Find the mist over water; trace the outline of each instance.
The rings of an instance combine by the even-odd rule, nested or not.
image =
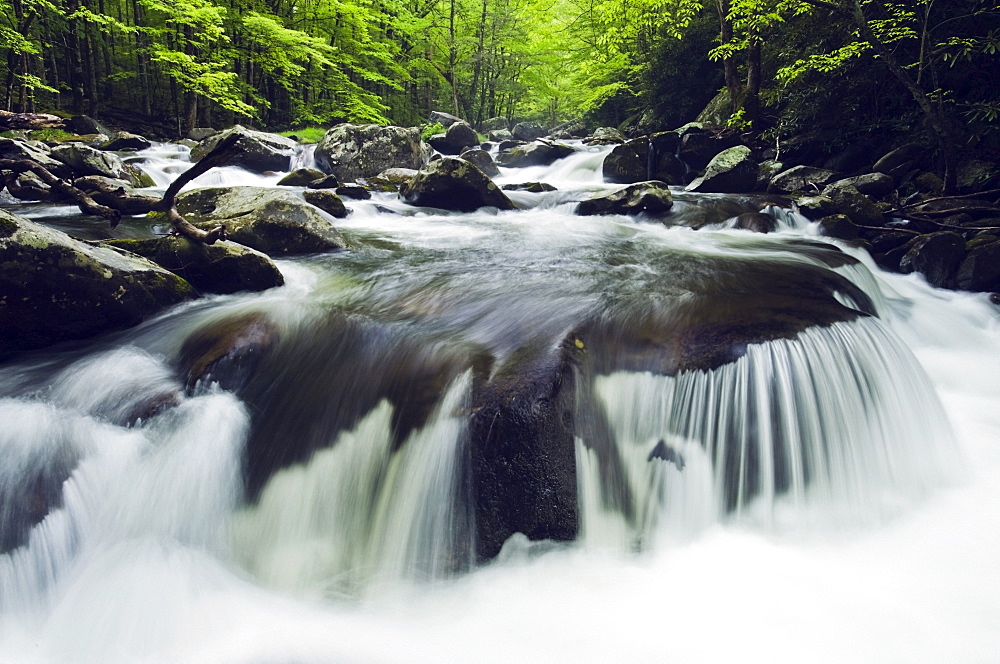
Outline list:
[[[534,339],[556,346],[580,319],[611,309],[631,315],[669,300],[672,279],[700,280],[704,266],[721,259],[823,267],[829,258],[800,244],[821,239],[802,217],[778,209],[779,232],[763,236],[715,225],[699,231],[620,217],[574,217],[573,201],[601,188],[601,151],[582,151],[549,167],[504,170],[498,182],[547,181],[559,191],[512,195],[527,211],[462,214],[412,209],[384,193],[367,202],[347,202],[354,214],[336,223],[356,248],[351,252],[279,261],[288,285],[258,295],[211,296],[132,329],[73,348],[36,353],[0,368],[0,498],[29,494],[33,482],[68,472],[55,506],[20,547],[0,556],[0,662],[112,662],[298,663],[369,662],[995,662],[1000,652],[1000,515],[1000,313],[984,296],[933,290],[917,277],[883,274],[862,252],[843,248],[862,263],[833,267],[866,294],[878,315],[810,329],[794,338],[749,345],[744,356],[714,369],[669,375],[616,371],[594,377],[593,392],[616,443],[610,452],[583,436],[575,440],[581,531],[576,543],[533,542],[514,534],[496,559],[477,568],[471,561],[469,507],[460,481],[473,385],[471,371],[457,371],[426,416],[399,445],[392,435],[396,403],[380,399],[345,429],[319,429],[329,445],[273,475],[254,504],[245,503],[241,461],[261,416],[256,405],[210,385],[185,395],[172,361],[187,334],[227,315],[263,311],[283,329],[288,366],[318,368],[274,383],[290,390],[287,408],[332,404],[341,392],[393,379],[394,365],[377,360],[388,348],[407,362],[444,362],[464,348],[485,349],[502,360]],[[348,350],[322,345],[332,311],[384,320]],[[148,154],[146,168],[165,187],[186,157],[160,146]],[[219,168],[211,184],[272,184],[278,178]],[[163,414],[143,420],[141,405],[167,394],[175,401]],[[861,308],[846,289],[839,299]],[[741,198],[724,206],[754,206]]]

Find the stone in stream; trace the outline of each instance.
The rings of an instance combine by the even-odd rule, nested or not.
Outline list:
[[[624,215],[634,215],[642,213],[654,215],[668,211],[673,204],[672,195],[665,183],[656,181],[648,181],[633,184],[616,191],[596,195],[579,203],[575,213],[582,216],[619,214]]]
[[[238,186],[196,189],[180,194],[177,200],[177,210],[196,226],[210,228],[220,223],[226,225],[231,240],[270,255],[285,255],[333,251],[345,247],[346,243],[342,236],[320,212],[293,191],[264,187]]]
[[[549,130],[538,122],[530,121],[520,122],[514,125],[511,130],[514,139],[527,142],[534,141],[547,135]]]
[[[445,133],[433,136],[428,142],[435,150],[447,155],[458,155],[462,150],[479,144],[479,139],[477,134],[467,122],[459,121],[451,124]]]
[[[188,282],[144,258],[108,247],[96,246],[73,239],[63,233],[0,210],[0,357],[65,341],[82,339],[135,325],[168,307],[196,297],[196,292]]]
[[[151,180],[140,171],[125,162],[117,155],[90,147],[80,143],[70,143],[53,148],[50,154],[53,158],[64,163],[78,176],[100,176],[127,181],[133,186],[148,186],[152,184]]]
[[[122,131],[118,131],[113,133],[108,141],[98,147],[99,149],[109,151],[138,151],[150,148],[152,144],[149,140],[142,136]]]
[[[52,156],[50,148],[43,143],[35,141],[25,141],[3,137],[0,137],[0,158],[16,160],[31,160],[42,166],[58,177],[65,178],[72,176],[73,171],[68,165]]]
[[[236,124],[231,128],[211,135],[199,142],[191,151],[191,161],[199,161],[216,147],[221,141],[234,134],[239,136],[234,155],[227,163],[234,166],[239,166],[251,171],[261,173],[269,171],[288,172],[297,147],[296,141],[279,135],[251,130]]]
[[[390,168],[419,169],[427,160],[429,153],[427,146],[421,141],[419,127],[407,128],[392,126],[340,124],[328,130],[316,147],[315,160],[320,169],[337,176],[341,182],[354,182],[361,178],[370,178]]]
[[[280,327],[265,315],[258,313],[249,313],[233,316],[212,322],[193,333],[184,340],[178,359],[179,369],[189,393],[194,392],[199,383],[204,389],[213,383],[225,390],[238,392],[250,382],[260,363],[273,349],[283,335]]]
[[[305,187],[318,180],[329,176],[318,169],[308,168],[301,168],[290,172],[277,182],[277,186]],[[335,177],[333,187],[338,186]]]
[[[409,182],[401,187],[400,194],[404,201],[412,205],[440,208],[450,210],[470,212],[482,207],[494,207],[500,210],[512,210],[515,206],[496,184],[471,163],[456,158],[446,157],[429,163]]]
[[[261,291],[283,285],[284,279],[277,267],[265,254],[232,242],[217,242],[211,245],[194,242],[182,237],[167,236],[153,239],[121,239],[104,241],[105,245],[128,251],[148,259],[178,275],[202,292],[227,294],[243,291]]]
[[[501,151],[497,158],[499,165],[506,167],[524,167],[549,165],[576,152],[573,147],[560,143],[534,142],[526,144],[513,146],[508,150]]]
[[[346,207],[341,199],[335,192],[327,190],[313,190],[307,189],[304,193],[304,197],[307,203],[311,204],[336,218],[346,218],[350,212]]]
[[[797,165],[774,176],[767,187],[768,193],[788,193],[798,191],[804,191],[818,193],[828,184],[837,180],[839,174],[829,170],[808,166]]]
[[[722,151],[713,157],[705,169],[705,174],[691,182],[686,188],[689,191],[705,193],[744,193],[752,191],[756,183],[758,166],[749,147],[738,145]]]
[[[489,152],[479,148],[467,150],[462,153],[460,158],[472,163],[486,175],[491,178],[496,177],[500,175],[500,171]]]

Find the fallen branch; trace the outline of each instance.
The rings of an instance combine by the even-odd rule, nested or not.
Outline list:
[[[176,209],[176,197],[184,186],[212,168],[226,164],[240,149],[238,145],[240,136],[234,134],[221,141],[210,153],[174,180],[160,199],[146,196],[132,196],[122,187],[113,188],[98,181],[87,183],[93,190],[89,193],[69,182],[59,179],[38,163],[30,160],[18,160],[0,159],[0,170],[10,171],[12,177],[27,171],[33,172],[45,183],[57,191],[75,200],[81,211],[108,219],[113,228],[118,225],[122,214],[143,214],[151,212],[159,212],[165,214],[173,229],[173,233],[204,244],[211,244],[227,238],[227,230],[223,224],[207,231],[196,227],[185,219]]]
[[[900,206],[884,214],[890,215],[900,213],[904,213],[906,210],[916,208],[927,204],[941,201],[954,200],[982,197],[996,194],[1000,194],[1000,189],[994,189],[983,191],[960,195],[952,195],[935,197]]]

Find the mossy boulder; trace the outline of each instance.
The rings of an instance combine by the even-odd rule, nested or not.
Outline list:
[[[463,149],[477,145],[480,141],[476,132],[467,122],[460,120],[449,125],[445,133],[433,136],[429,141],[431,147],[443,154],[450,155],[458,155]]]
[[[418,170],[407,168],[389,168],[373,176],[365,179],[368,186],[375,190],[388,192],[399,191],[401,187],[409,183],[417,174]]]
[[[429,163],[409,182],[400,189],[400,194],[405,201],[411,205],[432,207],[467,212],[483,207],[494,207],[501,210],[512,210],[515,206],[496,184],[474,165],[464,160],[446,157]]]
[[[345,240],[324,215],[293,191],[261,187],[244,186],[196,189],[179,195],[177,203],[178,211],[194,224],[203,228],[211,228],[219,224],[226,225],[231,240],[272,256],[324,252],[340,249],[346,246]]]
[[[202,292],[227,294],[242,291],[260,291],[283,285],[284,279],[277,267],[265,254],[232,242],[217,242],[211,245],[191,241],[183,237],[168,236],[152,239],[120,239],[106,241],[102,244],[128,251],[148,259],[178,275]]]
[[[42,347],[63,341],[87,338],[101,333],[130,327],[170,306],[198,296],[193,287],[183,279],[144,258],[109,247],[96,246],[76,240],[63,233],[0,210],[0,356]]]
[[[501,152],[496,159],[499,165],[506,167],[524,167],[549,165],[560,159],[572,154],[576,151],[570,146],[561,143],[536,142],[523,145],[518,145],[506,151]]]
[[[133,186],[147,186],[152,183],[146,178],[134,167],[126,163],[117,155],[90,147],[81,143],[71,143],[53,148],[50,154],[53,158],[65,164],[78,176],[88,176],[92,175],[101,176],[127,181]]]
[[[0,158],[16,160],[29,160],[34,161],[42,166],[58,177],[69,177],[73,171],[68,165],[52,157],[49,148],[44,144],[34,141],[25,141],[3,137],[0,137]]]
[[[584,216],[617,214],[626,215],[634,215],[642,213],[653,214],[663,213],[670,209],[673,203],[672,195],[665,183],[657,181],[647,181],[633,184],[613,192],[597,195],[580,203],[576,210],[576,214]]]
[[[485,150],[476,148],[478,149],[467,150],[461,154],[461,158],[473,164],[489,177],[496,177],[500,175],[500,171],[489,152]]]
[[[739,145],[724,150],[713,157],[706,167],[705,174],[691,182],[685,189],[704,193],[745,193],[753,190],[756,183],[758,168],[758,164],[753,158],[751,149],[747,146]]]
[[[308,168],[300,168],[289,173],[282,178],[277,182],[277,186],[305,187],[316,181],[328,176],[318,169]],[[334,179],[333,187],[337,186]]]
[[[101,150],[110,151],[135,151],[144,150],[150,148],[152,144],[149,140],[142,136],[124,131],[119,131],[113,133],[108,141],[99,146]]]
[[[279,135],[251,130],[238,124],[231,128],[211,135],[199,142],[191,151],[191,161],[199,161],[210,152],[223,140],[234,134],[240,136],[235,146],[236,150],[227,163],[234,166],[239,166],[251,171],[261,173],[269,171],[288,171],[297,146],[296,141]]]
[[[767,191],[773,193],[787,193],[801,191],[817,193],[829,184],[838,178],[838,174],[830,170],[808,166],[799,165],[788,169],[774,176],[767,187]]]
[[[630,184],[655,179],[674,185],[681,185],[687,168],[675,155],[680,139],[675,132],[661,132],[648,137],[642,137],[628,141],[616,147],[606,156],[602,166],[602,174],[605,181],[620,184]],[[652,161],[649,152],[651,144],[653,150]]]
[[[514,125],[511,130],[513,137],[517,140],[529,142],[540,138],[548,134],[548,129],[539,123],[532,121],[520,122]]]
[[[350,211],[346,207],[340,197],[332,191],[323,189],[325,190],[305,190],[304,195],[306,202],[320,209],[336,218],[343,218],[347,217]]]
[[[317,146],[315,153],[315,161],[323,171],[334,174],[343,182],[353,182],[361,178],[370,178],[390,168],[419,169],[426,161],[429,155],[428,147],[421,141],[419,127],[406,128],[395,126],[341,124],[329,129]]]

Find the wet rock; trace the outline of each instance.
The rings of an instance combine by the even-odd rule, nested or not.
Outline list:
[[[597,195],[580,203],[576,210],[576,214],[585,216],[614,214],[631,215],[642,213],[655,215],[669,210],[673,203],[672,196],[668,188],[664,183],[657,181],[647,181],[633,184],[611,193]]]
[[[988,292],[1000,290],[1000,241],[973,248],[963,260],[958,269],[956,277],[956,283],[959,289],[980,292]]]
[[[72,173],[72,169],[63,162],[52,157],[49,148],[43,144],[34,141],[28,142],[10,138],[0,137],[0,158],[18,160],[29,160],[34,161],[42,166],[58,177],[69,177]]]
[[[78,463],[78,457],[68,444],[58,441],[54,450],[46,450],[50,455],[46,460],[28,458],[24,468],[14,477],[0,476],[0,556],[28,544],[32,528],[44,520],[49,513],[63,505],[63,485]],[[9,450],[0,447],[5,453],[5,463],[10,466]]]
[[[313,205],[336,218],[346,218],[350,212],[346,207],[340,197],[334,192],[327,190],[305,190],[304,197],[307,203]]]
[[[67,128],[72,132],[79,135],[86,135],[101,134],[105,136],[113,136],[113,132],[96,119],[86,115],[79,115],[69,118],[66,122]]]
[[[319,178],[308,183],[306,187],[310,189],[322,190],[327,189],[336,189],[341,186],[337,177],[333,175],[324,175]]]
[[[827,186],[828,190],[840,189],[847,187],[852,187],[861,193],[867,196],[881,197],[890,195],[895,189],[894,180],[888,175],[881,173],[869,173],[861,175],[838,180]]]
[[[549,130],[537,122],[531,121],[526,122],[521,122],[514,125],[511,131],[514,139],[527,142],[534,141],[547,135]]]
[[[506,167],[525,167],[550,165],[560,159],[572,154],[576,151],[570,146],[559,143],[535,142],[524,145],[518,145],[500,153],[497,158],[499,165]]]
[[[788,193],[798,191],[802,191],[819,193],[824,187],[838,177],[837,173],[824,169],[808,166],[799,165],[784,171],[773,177],[768,186],[767,191],[771,193]]]
[[[508,197],[481,171],[469,162],[450,157],[446,157],[440,160],[429,163],[408,183],[399,190],[403,200],[412,205],[433,207],[466,212],[473,211],[481,207],[495,207],[501,210],[511,210],[515,207]]]
[[[221,141],[234,134],[240,137],[236,144],[237,151],[227,163],[255,172],[262,173],[269,171],[288,171],[297,146],[294,140],[275,134],[250,130],[238,124],[231,128],[214,134],[202,140],[191,152],[191,161],[199,161],[216,147]]]
[[[129,182],[133,186],[147,186],[152,183],[132,166],[128,165],[117,155],[99,150],[79,143],[72,143],[53,148],[50,154],[53,158],[65,164],[75,173],[80,176],[94,175],[108,177]]]
[[[431,124],[439,124],[446,128],[450,127],[455,124],[465,122],[460,118],[447,112],[437,111],[431,111],[428,117],[428,122]]]
[[[965,241],[959,234],[951,232],[939,232],[922,236],[912,245],[900,261],[900,270],[905,273],[920,272],[933,287],[948,288],[953,286],[956,273],[965,256]]]
[[[72,239],[65,234],[0,210],[0,357],[24,350],[39,348],[62,341],[88,338],[106,332],[130,327],[174,304],[196,297],[196,292],[186,281],[146,259],[108,247],[98,247]]]
[[[671,184],[680,185],[687,168],[675,156],[676,144],[679,139],[674,132],[661,132],[652,136],[653,153],[651,161],[649,151],[650,137],[643,137],[631,140],[617,147],[605,157],[602,167],[602,174],[605,181],[622,184],[628,184],[655,179]]]
[[[308,168],[301,168],[290,172],[277,182],[277,186],[305,187],[318,180],[328,177],[325,173],[316,169]],[[337,186],[336,177],[332,186]]]
[[[243,291],[260,291],[283,285],[285,280],[276,266],[265,254],[231,242],[220,242],[210,245],[194,242],[182,237],[166,236],[158,238],[142,240],[122,239],[106,241],[102,244],[131,252],[148,259],[183,278],[201,292],[226,294]]]
[[[881,226],[884,222],[883,210],[869,198],[850,185],[825,190],[824,195],[832,201],[836,212],[849,216],[856,224],[868,226]]]
[[[539,182],[526,182],[528,183],[508,184],[502,186],[502,189],[508,191],[526,191],[532,193],[543,193],[557,190],[557,188],[550,184]]]
[[[792,197],[800,213],[811,220],[815,220],[825,216],[838,213],[838,209],[835,203],[828,197],[819,195],[817,196],[800,195]]]
[[[332,251],[346,246],[345,240],[322,214],[290,190],[247,186],[197,189],[180,194],[177,204],[178,211],[194,224],[204,228],[211,228],[220,223],[226,225],[231,240],[270,255],[284,255]]]
[[[714,157],[722,151],[736,145],[738,139],[734,137],[714,137],[704,130],[693,127],[689,127],[682,135],[678,153],[680,160],[696,171],[704,169]]]
[[[337,187],[335,190],[338,196],[342,198],[348,198],[354,200],[367,200],[371,199],[371,193],[365,188],[360,185],[354,184],[346,184]]]
[[[885,173],[889,173],[896,170],[921,157],[924,152],[923,148],[915,144],[907,144],[898,148],[891,150],[875,162],[872,169],[874,172]]]
[[[329,129],[317,146],[315,153],[315,161],[323,171],[336,175],[342,182],[353,182],[361,178],[371,178],[391,168],[419,169],[427,160],[429,153],[427,146],[421,141],[419,127],[406,128],[391,126],[342,124]]]
[[[417,170],[406,168],[389,168],[366,180],[368,185],[374,189],[382,191],[398,191],[403,186],[411,182],[418,172]]]
[[[209,127],[195,127],[188,132],[185,138],[192,141],[199,142],[216,134],[220,131]]]
[[[142,136],[122,131],[112,133],[109,140],[100,146],[100,149],[108,151],[138,151],[150,148],[152,144],[149,140]]]
[[[513,141],[513,134],[507,129],[490,130],[487,134],[490,141],[496,143],[501,143],[505,141]]]
[[[749,147],[740,145],[722,151],[713,157],[707,166],[704,175],[696,179],[685,188],[689,191],[694,191],[704,193],[745,193],[753,190],[756,182],[758,168]]]
[[[851,220],[847,215],[840,214],[823,217],[818,220],[820,231],[825,236],[846,240],[853,240],[859,237],[860,229]]]
[[[594,131],[592,135],[584,139],[584,143],[588,145],[607,145],[624,143],[626,140],[625,136],[618,130],[610,127],[600,127]]]
[[[506,118],[500,117],[492,117],[483,122],[482,126],[482,130],[488,132],[504,130],[505,131],[510,129],[510,123]]]
[[[472,482],[475,508],[476,540],[476,558],[481,561],[492,559],[511,535],[519,532],[534,540],[570,541],[576,538],[579,528],[574,432],[575,382],[572,352],[563,348],[542,353],[537,348],[523,348],[517,352],[487,380],[476,381],[473,395],[473,414],[470,424]]]
[[[479,139],[477,134],[467,122],[459,121],[451,124],[445,133],[434,136],[429,142],[434,149],[446,155],[457,155],[465,148],[478,145]]]
[[[481,170],[486,175],[492,178],[500,175],[500,171],[489,152],[481,149],[466,150],[461,154],[461,158],[471,163]]]
[[[733,228],[742,229],[764,234],[772,232],[777,229],[777,221],[773,216],[763,213],[745,213],[738,216],[734,219]]]
[[[214,382],[225,390],[238,391],[245,387],[254,375],[262,359],[270,353],[281,338],[281,328],[262,313],[249,313],[228,318],[211,323],[192,334],[186,339],[181,349],[178,361],[188,391],[193,392],[199,383],[205,386]]]

